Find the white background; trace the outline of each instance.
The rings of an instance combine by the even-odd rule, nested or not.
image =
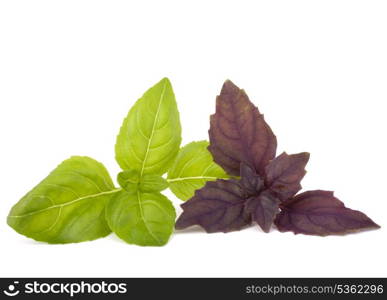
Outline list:
[[[387,212],[386,186],[387,150],[386,134],[387,68],[387,1],[197,1],[20,1],[0,1],[0,186],[0,276],[342,276],[387,276],[386,216]],[[62,161],[72,155],[88,155],[104,163],[114,178],[119,169],[114,159],[115,138],[124,117],[132,104],[146,89],[166,75],[171,79],[178,102],[183,128],[183,143],[207,138],[210,114],[215,110],[215,98],[224,80],[229,78],[245,90],[264,115],[279,139],[279,152],[285,150],[289,153],[309,150],[311,158],[303,185],[305,189],[331,189],[349,207],[363,211],[383,227],[379,230],[344,236],[316,237],[280,233],[274,230],[267,235],[256,227],[228,234],[209,234],[196,230],[176,232],[166,246],[161,248],[141,247],[126,244],[113,235],[93,242],[65,245],[49,245],[28,239],[18,234],[6,225],[6,217],[12,205]],[[180,201],[168,194],[178,208]]]

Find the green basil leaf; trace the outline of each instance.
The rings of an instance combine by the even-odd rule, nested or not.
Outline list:
[[[195,190],[202,188],[207,181],[213,181],[217,179],[225,179],[229,178],[228,176],[222,168],[214,162],[211,154],[207,149],[209,143],[206,141],[200,141],[198,142],[192,142],[183,147],[180,151],[172,167],[168,172],[167,180],[172,191],[178,198],[185,201],[193,197]]]
[[[167,181],[165,179],[158,175],[144,175],[141,180],[140,185],[140,190],[144,192],[159,192],[166,189],[169,185]]]
[[[176,215],[175,210],[172,204],[166,197],[159,193],[145,193],[138,190],[136,193],[129,193],[122,191],[116,194],[109,202],[106,209],[106,218],[109,225],[113,232],[119,237],[130,244],[135,244],[143,246],[161,246],[167,243],[173,231],[175,222]]]
[[[154,175],[148,174],[144,175],[140,180],[140,176],[138,172],[134,170],[126,170],[119,173],[117,177],[117,181],[118,181],[121,187],[129,193],[134,193],[138,190],[145,192],[160,192],[168,187],[168,183],[165,179],[158,175]]]
[[[119,190],[115,188],[107,171],[102,164],[88,157],[75,156],[63,162],[42,181],[21,199],[11,210],[7,219],[7,224],[19,233],[36,240],[51,243],[71,243],[92,240],[106,236],[111,232],[104,217],[105,203]]]
[[[138,171],[134,170],[127,170],[120,172],[117,176],[117,180],[120,186],[125,190],[130,193],[134,193],[138,190],[140,182],[140,177]]]
[[[181,128],[178,109],[170,81],[166,78],[164,78],[146,92],[134,105],[125,119],[118,135],[115,149],[117,162],[123,170],[132,169],[139,171],[141,177],[146,174],[162,175],[168,170],[177,154],[181,143]]]

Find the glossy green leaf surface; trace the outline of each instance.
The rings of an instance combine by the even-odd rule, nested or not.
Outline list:
[[[7,219],[7,224],[19,233],[36,240],[51,243],[71,243],[92,240],[108,235],[111,231],[108,226],[104,217],[106,202],[120,190],[115,188],[107,171],[102,164],[88,157],[75,156],[64,161],[43,180],[20,200],[11,210]]]
[[[159,193],[145,193],[138,190],[136,193],[128,193],[123,190],[115,195],[108,203],[106,211],[106,218],[109,225],[113,232],[119,237],[130,244],[136,244],[142,246],[161,246],[167,243],[173,231],[176,215],[175,210],[171,202],[164,196]]]
[[[145,93],[134,105],[125,119],[118,135],[115,149],[117,162],[123,170],[134,169],[138,171],[141,177],[146,174],[162,175],[168,170],[177,154],[181,143],[181,128],[178,110],[173,90],[170,82],[166,77],[145,92]]]
[[[169,171],[167,180],[172,191],[178,198],[185,201],[193,197],[195,190],[202,188],[207,181],[213,181],[217,179],[227,179],[229,177],[221,167],[214,162],[211,154],[207,149],[209,143],[206,141],[201,141],[197,142],[192,142],[183,147],[180,151],[173,165]]]

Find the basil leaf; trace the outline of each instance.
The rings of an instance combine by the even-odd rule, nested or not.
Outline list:
[[[120,172],[117,176],[117,180],[120,186],[125,190],[130,193],[135,192],[138,190],[140,182],[140,177],[138,172],[134,170],[126,170],[122,172]]]
[[[240,170],[241,177],[240,182],[241,185],[245,195],[245,197],[256,196],[266,189],[266,188],[264,184],[264,180],[261,176],[257,174],[255,170],[248,165],[244,163],[241,163]]]
[[[245,210],[247,214],[251,215],[253,221],[254,221],[261,227],[264,232],[268,233],[272,226],[275,217],[279,211],[279,205],[280,201],[270,190],[266,190],[261,193],[248,199],[245,204]]]
[[[319,236],[334,235],[338,235],[365,230],[381,228],[381,227],[363,213],[346,207],[341,201],[334,196],[333,192],[317,190],[300,193],[296,196],[281,203],[281,211],[277,216],[274,222],[280,232],[291,231],[296,234],[319,235]]]
[[[215,162],[224,168],[229,175],[240,176],[240,164],[243,162],[253,167],[259,175],[263,175],[265,167],[275,156],[276,152],[277,142],[276,137],[258,109],[249,99],[245,91],[239,88],[228,79],[223,85],[220,94],[216,100],[216,110],[215,114],[211,115],[210,122],[209,136],[210,142],[209,150],[212,154]]]
[[[159,192],[166,189],[169,185],[168,183],[165,179],[158,175],[144,175],[140,183],[140,190],[144,192]]]
[[[55,169],[41,182],[22,198],[11,210],[7,219],[8,225],[19,233],[36,240],[51,243],[71,243],[92,240],[106,236],[111,232],[104,218],[105,203],[117,192],[105,167],[100,163],[88,157],[75,156],[63,162]]]
[[[306,152],[296,154],[288,155],[285,151],[274,159],[266,166],[265,171],[265,181],[267,187],[277,194],[278,198],[284,201],[292,197],[298,193],[302,188],[300,183],[303,178],[306,174],[305,167],[309,160],[310,154]]]
[[[245,206],[246,200],[239,182],[230,178],[229,180],[220,180],[207,182],[205,186],[196,192],[194,197],[181,205],[183,212],[176,222],[176,229],[183,229],[195,225],[199,225],[205,229],[207,233],[220,232],[229,232],[239,230],[251,224],[251,216],[245,212]]]
[[[178,109],[170,81],[165,78],[148,90],[134,105],[125,119],[118,135],[115,149],[116,155],[116,159],[122,169],[134,169],[139,171],[140,177],[146,174],[162,175],[168,170],[179,150],[181,139],[181,128]]]
[[[174,163],[168,173],[167,181],[172,192],[180,199],[185,201],[193,197],[195,190],[202,188],[207,181],[213,181],[217,179],[224,179],[229,178],[223,169],[214,162],[210,152],[207,149],[209,143],[206,141],[201,141],[197,142],[192,142],[183,147],[180,151]]]
[[[116,194],[108,203],[106,211],[106,218],[109,225],[113,232],[119,237],[130,244],[135,244],[143,246],[161,246],[167,243],[171,234],[172,234],[176,216],[174,207],[170,201],[164,196],[159,193],[144,193],[138,190],[136,193],[129,193],[122,191]]]
[[[160,192],[168,187],[168,183],[165,179],[158,175],[145,175],[140,179],[139,172],[132,170],[126,170],[118,174],[117,179],[121,187],[130,193],[135,193],[138,189],[143,192]]]

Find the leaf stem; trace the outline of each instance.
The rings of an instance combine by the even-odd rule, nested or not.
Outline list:
[[[222,178],[211,176],[193,176],[191,177],[182,177],[178,178],[166,179],[168,183],[181,181],[188,180],[208,180],[225,179],[229,179],[227,178]]]

